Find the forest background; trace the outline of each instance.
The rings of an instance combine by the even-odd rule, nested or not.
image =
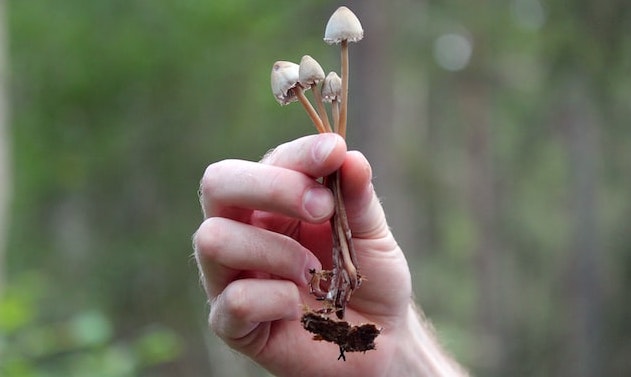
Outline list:
[[[257,159],[277,144],[314,131],[299,106],[280,108],[271,95],[268,75],[275,60],[298,60],[306,53],[316,58],[326,70],[339,70],[338,51],[321,42],[326,19],[341,3],[334,1],[88,0],[1,0],[0,79],[0,375],[8,377],[55,376],[266,376],[265,372],[223,346],[206,327],[207,307],[192,256],[191,237],[201,220],[196,190],[205,166],[223,158]],[[583,1],[541,0],[474,1],[454,0],[346,1],[364,23],[365,40],[351,47],[350,148],[362,150],[373,164],[375,186],[383,201],[392,228],[412,267],[416,298],[435,327],[443,343],[472,373],[482,376],[628,376],[631,371],[631,301],[625,287],[631,286],[631,10],[626,0]]]

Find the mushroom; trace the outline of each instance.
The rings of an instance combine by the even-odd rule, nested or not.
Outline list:
[[[333,13],[328,22],[325,29],[324,41],[329,44],[341,44],[341,66],[342,94],[340,109],[339,127],[338,132],[341,136],[345,137],[346,131],[348,93],[349,60],[348,53],[348,42],[356,42],[362,39],[364,34],[363,29],[359,20],[353,12],[345,6],[341,6]]]
[[[272,90],[277,100],[282,106],[295,101],[300,101],[320,133],[332,130],[330,125],[324,102],[331,102],[335,132],[344,138],[346,133],[348,98],[349,63],[348,54],[348,42],[357,42],[363,38],[363,29],[357,17],[346,7],[340,7],[333,14],[326,25],[324,41],[330,44],[341,44],[341,78],[332,71],[326,78],[320,64],[308,55],[303,56],[300,65],[285,61],[278,61],[274,63],[271,74]],[[324,313],[330,313],[334,311],[338,318],[343,319],[346,305],[349,301],[353,292],[361,285],[363,278],[359,271],[354,245],[342,194],[340,169],[323,178],[322,183],[332,191],[336,209],[330,220],[332,236],[332,269],[328,271],[310,271],[312,275],[309,283],[310,291],[317,299],[325,301]],[[317,112],[303,93],[307,89],[312,89],[318,108]],[[317,87],[322,82],[321,92]],[[323,287],[321,282],[326,282]]]
[[[271,74],[271,83],[272,91],[277,101],[282,105],[286,105],[297,100],[294,89],[298,82],[299,72],[299,66],[294,63],[286,61],[278,61],[274,63]]]
[[[331,107],[334,126],[334,131],[338,133],[339,127],[339,106],[341,97],[342,89],[342,83],[340,77],[334,72],[330,72],[326,77],[323,82],[322,87],[322,97],[324,102],[331,103]]]
[[[333,250],[334,272],[331,283],[334,305],[338,318],[343,318],[345,306],[354,290],[361,284],[362,278],[357,268],[357,259],[353,245],[351,233],[342,196],[340,172],[338,170],[327,178],[327,186],[331,188],[335,198],[336,210],[331,222],[333,234]],[[343,6],[337,9],[330,18],[325,29],[324,41],[329,44],[341,44],[341,89],[339,117],[336,123],[336,132],[345,138],[346,133],[348,98],[349,68],[348,43],[360,41],[363,37],[363,30],[360,22],[353,12]]]
[[[326,110],[323,101],[321,93],[316,86],[325,79],[324,71],[318,62],[309,55],[304,55],[301,60],[299,67],[299,82],[301,86],[311,88],[316,102],[317,108],[320,118],[323,122],[323,125],[327,132],[331,132],[331,128]]]
[[[272,91],[278,103],[284,105],[297,101],[301,103],[317,129],[319,133],[327,132],[318,114],[304,94],[304,89],[299,82],[299,65],[288,61],[278,61],[273,64],[271,75],[271,85]]]

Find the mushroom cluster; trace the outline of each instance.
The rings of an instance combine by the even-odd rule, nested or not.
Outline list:
[[[319,63],[309,55],[303,56],[299,64],[286,61],[278,61],[273,64],[271,75],[271,85],[274,96],[280,105],[286,105],[296,101],[301,103],[319,133],[335,132],[345,138],[347,125],[349,69],[348,43],[362,40],[364,34],[360,21],[349,8],[342,6],[337,9],[330,18],[325,29],[324,41],[329,44],[341,44],[341,77],[332,71],[326,75]],[[335,212],[330,221],[332,237],[332,270],[311,271],[310,293],[323,303],[323,308],[305,313],[303,324],[306,330],[316,333],[314,339],[334,342],[340,346],[340,357],[344,358],[344,352],[363,351],[374,349],[373,339],[380,333],[374,325],[350,326],[345,322],[336,322],[325,317],[318,321],[315,316],[326,316],[333,313],[341,320],[344,318],[345,308],[355,290],[359,288],[362,281],[342,195],[340,173],[336,172],[323,178],[323,182],[333,193],[335,205]],[[349,346],[348,335],[341,336],[340,327],[353,332],[372,334],[357,345]],[[311,90],[316,107],[313,106],[305,94],[306,90]],[[330,104],[332,126],[326,107],[326,103]],[[320,326],[312,326],[316,322]]]
[[[360,21],[351,10],[343,5],[335,11],[327,23],[325,30],[324,41],[329,44],[341,44],[341,78],[334,71],[325,76],[324,71],[318,62],[309,55],[302,56],[300,64],[284,61],[278,61],[274,63],[271,75],[271,83],[272,91],[279,104],[284,105],[297,101],[302,104],[319,132],[336,132],[345,138],[346,133],[349,72],[349,63],[348,42],[359,42],[363,37],[363,31]],[[317,108],[317,112],[303,93],[308,89],[312,90]],[[331,129],[324,103],[332,103],[331,109],[334,125]],[[321,88],[317,87],[321,82]]]

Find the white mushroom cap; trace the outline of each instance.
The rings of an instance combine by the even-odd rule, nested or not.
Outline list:
[[[356,42],[362,39],[364,34],[363,29],[359,20],[353,12],[348,8],[344,6],[341,6],[333,13],[328,22],[325,29],[324,41],[329,44],[340,43],[344,40],[348,40],[350,42]]]
[[[318,84],[320,82],[325,79],[325,75],[324,71],[318,62],[309,55],[306,55],[302,57],[299,67],[299,82],[303,87],[307,87]]]
[[[340,98],[342,91],[342,85],[341,78],[334,72],[330,72],[324,80],[322,88],[322,97],[325,102],[331,102]]]
[[[282,105],[286,105],[297,100],[294,90],[299,80],[299,65],[288,61],[278,61],[274,63],[271,73],[271,86],[275,99]]]

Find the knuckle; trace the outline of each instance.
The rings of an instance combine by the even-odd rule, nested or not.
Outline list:
[[[221,297],[224,315],[233,318],[238,318],[243,319],[247,317],[250,311],[250,305],[251,303],[248,297],[248,288],[240,281],[234,281],[225,288],[221,295]]]
[[[216,259],[218,252],[223,249],[227,241],[226,236],[225,225],[226,219],[215,217],[211,217],[204,221],[199,228],[194,237],[194,249],[198,258],[206,260],[212,260]]]

